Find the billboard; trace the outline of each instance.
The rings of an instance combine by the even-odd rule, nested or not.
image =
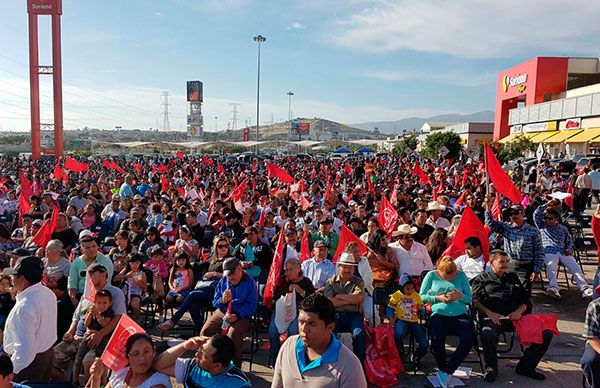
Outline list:
[[[201,81],[187,81],[187,101],[190,102],[203,102],[203,85]]]
[[[61,15],[62,13],[62,0],[28,0],[27,5],[28,13],[38,15],[52,15],[56,14]]]
[[[194,138],[198,139],[202,137],[202,127],[200,126],[188,126],[187,129],[187,134],[189,138]]]
[[[310,129],[310,123],[308,122],[303,122],[293,121],[292,124],[292,132],[302,135],[309,135]]]
[[[199,115],[188,115],[187,118],[187,124],[193,126],[201,126],[203,123],[203,116]]]
[[[246,142],[250,140],[250,129],[247,127],[243,129],[243,141]]]

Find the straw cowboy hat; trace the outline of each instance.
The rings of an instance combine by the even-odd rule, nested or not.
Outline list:
[[[436,201],[430,201],[426,210],[429,211],[439,210],[442,211],[446,209],[446,207],[438,202]]]
[[[349,265],[356,266],[358,265],[355,261],[353,256],[350,253],[344,252],[340,255],[338,262],[337,260],[337,264],[345,265]]]
[[[392,237],[396,237],[402,235],[409,234],[413,234],[417,233],[418,229],[407,224],[403,224],[399,226],[398,226],[397,230],[392,232]]]

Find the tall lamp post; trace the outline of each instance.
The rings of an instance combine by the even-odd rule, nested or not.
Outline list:
[[[253,36],[253,39],[258,45],[257,73],[257,96],[256,105],[257,103],[256,110],[256,141],[259,142],[259,112],[260,90],[260,47],[262,43],[266,41],[266,37],[261,35]],[[258,154],[258,143],[256,146],[256,154]]]
[[[291,141],[293,133],[292,119],[291,100],[294,93],[290,91],[288,93],[287,91],[288,101],[288,118],[290,122],[290,135],[289,137]]]

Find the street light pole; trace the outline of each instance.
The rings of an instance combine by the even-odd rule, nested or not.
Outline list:
[[[292,116],[291,103],[291,99],[294,94],[293,92],[289,91],[287,94],[288,98],[289,96],[288,114],[288,118],[290,122],[290,137],[289,135],[290,141],[292,138],[292,134],[293,136],[292,129],[293,129],[292,124]]]
[[[260,47],[261,43],[265,42],[266,38],[261,35],[258,35],[252,38],[258,45],[257,73],[257,96],[256,105],[257,103],[256,110],[256,141],[259,142],[259,119],[260,87]],[[256,154],[258,154],[258,143],[256,146]]]
[[[217,133],[218,123],[218,116],[216,116],[214,117],[215,123],[215,133]]]

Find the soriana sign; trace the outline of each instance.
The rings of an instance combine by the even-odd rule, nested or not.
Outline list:
[[[526,85],[524,85],[527,81],[528,75],[525,73],[513,77],[506,75],[503,78],[503,89],[506,93],[510,88],[514,87],[518,87],[519,92],[524,92],[526,88]]]
[[[62,0],[28,0],[27,5],[28,13],[32,14],[45,15],[49,15],[62,14]]]

